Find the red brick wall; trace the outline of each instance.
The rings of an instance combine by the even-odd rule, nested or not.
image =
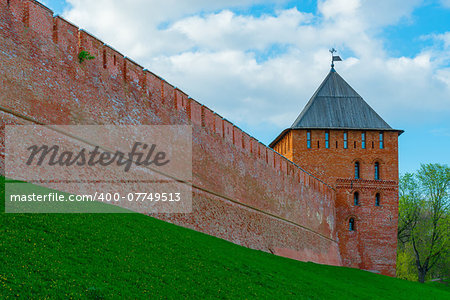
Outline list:
[[[297,259],[341,265],[335,230],[335,194],[333,189],[317,179],[307,174],[287,159],[258,142],[235,126],[149,71],[145,71],[137,64],[86,32],[78,30],[75,26],[60,18],[51,18],[51,11],[31,0],[11,0],[9,7],[6,0],[0,0],[0,121],[2,133],[5,124],[20,124],[26,122],[22,116],[27,116],[38,123],[55,124],[193,124],[193,212],[188,214],[154,216],[249,247]],[[77,56],[80,50],[87,50],[96,57],[92,60],[87,60],[80,64]]]
[[[282,150],[288,136],[293,135],[292,141],[293,161],[309,172],[336,188],[336,221],[340,250],[344,265],[377,272],[395,277],[397,236],[398,208],[398,131],[384,132],[384,149],[379,148],[379,131],[366,131],[366,148],[362,149],[361,135],[363,131],[353,130],[348,130],[348,148],[344,150],[344,130],[329,130],[329,148],[325,148],[325,130],[311,130],[311,148],[307,148],[307,130],[292,130],[281,139],[274,148]],[[374,165],[377,161],[380,166],[380,180],[374,180]],[[360,163],[360,180],[355,180],[355,161]],[[356,231],[349,231],[349,218],[354,218],[356,223]],[[355,207],[353,198],[354,192],[359,192],[359,205]],[[375,194],[380,193],[380,206],[375,206]],[[288,156],[291,151],[287,150]]]

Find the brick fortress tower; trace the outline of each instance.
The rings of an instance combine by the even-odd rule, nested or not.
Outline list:
[[[368,270],[386,275],[395,276],[396,260],[398,209],[398,137],[404,131],[392,129],[336,71],[333,64],[331,70],[290,128],[286,129],[270,144],[272,148],[309,172],[335,188],[336,198],[336,229],[343,266]]]

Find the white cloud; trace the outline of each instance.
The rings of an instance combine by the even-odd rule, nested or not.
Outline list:
[[[292,35],[296,33],[299,26],[303,24],[307,24],[312,19],[312,15],[302,13],[295,9],[291,9],[278,11],[275,16],[265,15],[258,18],[250,16],[239,16],[228,10],[224,10],[216,14],[210,14],[205,17],[196,16],[181,20],[177,22],[170,28],[169,32],[178,32],[184,34],[192,43],[198,47],[219,51],[222,49],[240,49],[245,51],[247,49],[263,49],[275,43],[290,44],[293,42]]]
[[[408,1],[396,0],[365,1],[359,0],[337,0],[319,1],[317,15],[303,13],[300,8],[283,8],[284,1],[276,1],[273,13],[254,16],[235,13],[234,7],[248,8],[257,3],[275,3],[267,0],[198,1],[167,1],[69,0],[73,7],[64,15],[186,92],[192,97],[212,108],[222,115],[266,140],[292,123],[329,70],[329,47],[334,46],[348,54],[340,64],[336,66],[341,75],[388,121],[399,118],[407,121],[428,111],[450,111],[450,92],[449,71],[441,58],[444,50],[441,45],[424,50],[415,57],[390,57],[383,48],[383,41],[379,36],[380,28],[407,20],[414,8],[423,1],[417,0]],[[448,46],[450,38],[448,34],[432,37]]]
[[[345,16],[354,15],[361,6],[361,0],[330,0],[328,1],[320,1],[318,6],[320,11],[324,16],[326,18],[333,18],[341,16]]]
[[[443,42],[443,44],[444,48],[449,49],[450,49],[450,31],[440,34],[434,34],[423,37],[426,38],[431,38],[437,41]]]
[[[319,10],[326,19],[336,19],[342,22],[342,21],[351,19],[352,21],[359,20],[359,25],[364,26],[371,29],[383,26],[394,24],[404,19],[408,19],[414,8],[421,4],[425,0],[410,0],[406,1],[402,0],[379,0],[375,1],[365,0],[321,0],[318,5]]]

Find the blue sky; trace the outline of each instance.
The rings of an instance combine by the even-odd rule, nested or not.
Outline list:
[[[327,0],[319,1],[219,0],[215,1],[199,0],[184,1],[180,0],[135,0],[131,1],[107,0],[90,1],[86,0],[46,0],[42,2],[59,14],[92,33],[115,48],[180,88],[193,98],[210,107],[258,139],[267,144],[293,122],[329,70],[329,47],[336,47],[344,61],[336,65],[337,70],[393,128],[406,130],[400,138],[400,172],[410,172],[418,169],[421,163],[436,162],[450,164],[450,0],[433,1],[421,0]]]

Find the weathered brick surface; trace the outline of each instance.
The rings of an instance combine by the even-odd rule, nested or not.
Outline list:
[[[13,114],[28,116],[40,124],[193,124],[193,212],[189,214],[161,215],[157,217],[253,248],[302,260],[310,260],[321,263],[341,265],[337,242],[335,218],[335,193],[331,188],[303,171],[216,114],[192,100],[168,83],[133,62],[95,38],[60,18],[48,19],[48,9],[27,0],[12,0],[9,7],[2,2],[0,13],[0,97],[2,138],[5,124],[21,124],[27,122]],[[77,56],[81,49],[92,51],[96,58],[79,63]],[[41,24],[39,16],[45,16]]]

